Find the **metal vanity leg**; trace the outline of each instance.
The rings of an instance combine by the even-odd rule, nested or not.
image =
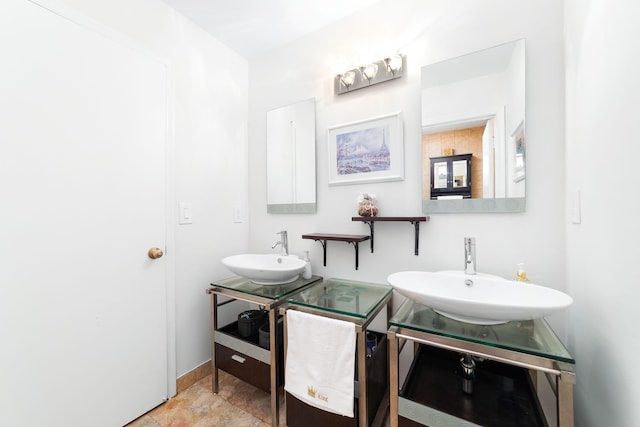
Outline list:
[[[390,416],[390,427],[398,427],[398,406],[399,384],[399,368],[398,363],[399,359],[398,350],[398,342],[394,327],[388,329],[387,338],[389,349],[389,387],[390,409],[389,418]]]
[[[558,427],[574,427],[573,392],[573,385],[575,381],[575,376],[572,372],[561,371],[561,373],[557,378],[557,405]]]
[[[270,374],[271,396],[272,426],[275,427],[279,426],[279,409],[278,378],[278,345],[279,341],[277,323],[277,309],[271,308],[269,312],[270,340]]]
[[[218,370],[216,366],[215,349],[215,333],[217,326],[217,294],[212,292],[211,294],[211,334],[210,338],[211,346],[211,357],[212,379],[212,393],[217,394],[219,389]]]
[[[366,329],[358,327],[357,330],[357,353],[359,394],[358,398],[359,424],[360,427],[368,427],[368,421],[366,383]]]

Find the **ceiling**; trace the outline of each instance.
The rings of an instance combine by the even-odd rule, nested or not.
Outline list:
[[[256,57],[319,29],[369,6],[379,0],[325,0],[319,1],[279,0],[162,0],[184,15],[245,58],[250,59]]]

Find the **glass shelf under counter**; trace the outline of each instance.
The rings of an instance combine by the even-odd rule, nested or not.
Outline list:
[[[361,319],[368,319],[384,303],[391,294],[392,290],[391,286],[339,279],[328,279],[292,296],[286,301],[291,305],[296,305],[341,316],[346,316]]]
[[[390,320],[390,325],[450,338],[532,355],[550,359],[572,365],[576,363],[544,318],[524,321],[515,321],[492,325],[479,325],[454,320],[440,314],[428,307],[408,299]]]
[[[293,294],[302,290],[317,282],[322,280],[322,277],[313,275],[310,279],[304,279],[301,277],[294,281],[289,283],[274,285],[265,285],[257,284],[248,279],[242,277],[236,276],[217,281],[211,284],[211,290],[219,294],[224,295],[262,305],[270,305],[274,303],[282,301]]]
[[[430,374],[431,382],[414,379],[412,375],[422,375],[433,367],[434,359],[425,364],[419,360],[423,350],[430,348],[452,354],[470,355],[505,367],[503,372],[513,372],[515,368],[527,373],[530,379],[533,399],[537,399],[538,387],[536,372],[545,373],[556,399],[555,425],[560,427],[573,426],[573,386],[575,382],[574,367],[575,361],[544,319],[516,321],[493,325],[479,325],[454,320],[408,298],[389,321],[388,337],[390,356],[390,426],[420,425],[434,418],[448,421],[442,425],[457,425],[461,422],[473,425],[474,419],[455,413],[439,411],[437,399],[430,403],[417,397],[419,393],[414,394],[413,385],[419,383],[420,387],[432,388],[440,386],[433,383],[435,375]],[[404,387],[399,387],[399,352],[404,342],[414,342],[414,359]],[[467,410],[473,405],[467,396],[459,398],[467,400]]]

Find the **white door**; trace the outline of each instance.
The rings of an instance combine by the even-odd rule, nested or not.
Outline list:
[[[494,119],[493,117],[486,121],[486,125],[482,137],[482,149],[483,161],[482,165],[483,183],[483,187],[482,198],[494,198],[495,188],[494,154],[494,131],[493,127]]]
[[[3,0],[0,4],[0,288],[0,426],[120,426],[167,399],[167,256],[153,260],[146,255],[151,246],[165,250],[167,230],[166,217],[167,68],[161,62],[88,26],[74,22],[26,0]]]

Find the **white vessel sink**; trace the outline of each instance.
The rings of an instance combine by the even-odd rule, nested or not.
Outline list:
[[[277,285],[291,282],[296,280],[305,267],[305,262],[296,256],[293,255],[287,256],[272,254],[241,254],[227,257],[222,260],[223,265],[232,272],[239,276],[245,277],[255,283],[263,285]]]
[[[451,271],[432,272],[416,271],[392,273],[388,278],[390,285],[401,294],[433,309],[437,312],[452,319],[470,323],[487,325],[503,323],[514,320],[527,320],[540,318],[570,306],[573,301],[571,297],[557,290],[529,283],[523,283],[485,274],[468,275],[463,272]]]

